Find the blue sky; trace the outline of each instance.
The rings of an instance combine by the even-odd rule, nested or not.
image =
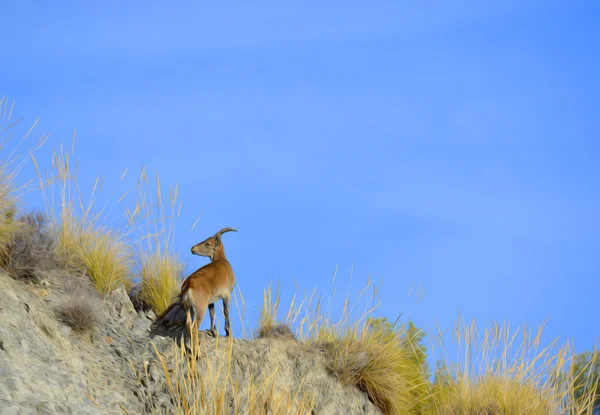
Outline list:
[[[578,349],[592,347],[599,333],[600,171],[600,47],[600,8],[596,2],[418,2],[257,2],[220,6],[181,1],[176,8],[160,2],[12,2],[2,6],[0,93],[16,100],[16,114],[28,123],[42,117],[36,131],[53,132],[50,144],[68,140],[76,127],[81,182],[91,183],[98,174],[115,183],[125,168],[159,171],[164,182],[179,184],[184,207],[177,233],[177,249],[193,268],[206,262],[189,254],[189,246],[227,225],[240,231],[223,239],[245,298],[249,320],[257,318],[267,282],[281,280],[285,300],[295,291],[293,280],[304,290],[316,289],[327,296],[334,270],[339,265],[337,288],[345,293],[353,268],[352,293],[365,285],[368,277],[382,282],[379,314],[394,318],[401,312],[425,330],[435,331],[435,318],[442,328],[450,329],[459,309],[463,317],[537,325],[549,317],[546,338],[573,338]],[[407,294],[412,283],[424,293],[420,301]],[[40,201],[31,193],[24,198],[33,207]],[[188,230],[199,214],[201,219],[193,233]],[[38,157],[50,163],[49,148]],[[22,174],[35,175],[30,165]]]

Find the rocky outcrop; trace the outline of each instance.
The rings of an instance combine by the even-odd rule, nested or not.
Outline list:
[[[0,414],[120,414],[177,413],[177,400],[173,398],[166,379],[164,367],[156,352],[163,356],[170,371],[170,382],[176,375],[169,361],[179,350],[171,338],[150,335],[153,313],[136,312],[123,287],[100,299],[93,332],[79,333],[64,322],[59,311],[68,298],[68,288],[58,280],[32,285],[0,273]],[[227,375],[237,387],[226,389],[230,402],[242,402],[250,378],[253,383],[270,382],[271,388],[281,391],[299,391],[298,396],[310,396],[313,414],[375,414],[379,412],[364,393],[352,387],[345,387],[327,373],[320,352],[287,336],[249,340],[234,339],[230,351],[222,338],[217,346],[216,339],[201,334],[202,352],[200,358],[216,363],[227,359],[231,362]],[[228,412],[249,412],[235,403]],[[265,412],[278,413],[266,405]],[[286,406],[293,410],[295,403]]]

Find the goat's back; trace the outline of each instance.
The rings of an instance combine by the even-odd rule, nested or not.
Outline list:
[[[227,298],[235,284],[235,279],[232,267],[227,260],[217,260],[202,267],[191,274],[183,283],[181,293],[183,294],[190,289],[195,292],[203,292],[209,295],[209,304],[220,298]]]

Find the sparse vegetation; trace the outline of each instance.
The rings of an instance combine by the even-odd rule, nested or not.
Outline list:
[[[100,320],[100,311],[102,304],[93,284],[84,276],[80,277],[70,276],[61,279],[60,287],[65,292],[66,296],[56,307],[56,312],[60,321],[66,324],[77,333],[86,333],[93,332],[97,326]]]
[[[59,236],[59,252],[71,268],[84,270],[94,283],[99,293],[104,296],[122,284],[128,289],[132,287],[131,270],[133,263],[133,258],[130,247],[111,232],[97,229],[86,228],[74,221],[70,223],[66,219],[61,226]]]
[[[56,311],[58,316],[61,321],[69,326],[75,331],[79,333],[84,333],[93,331],[97,327],[100,308],[99,301],[92,297],[89,292],[80,289],[72,292],[57,306]]]
[[[413,405],[412,409],[409,413],[421,414],[430,403],[431,399],[431,386],[429,382],[429,372],[427,364],[427,349],[424,344],[425,337],[425,333],[416,327],[411,320],[406,324],[401,324],[397,327],[385,318],[367,318],[368,335],[381,338],[385,342],[396,345],[404,353],[405,357],[410,363],[407,368],[403,373],[403,375],[410,385],[409,392],[412,398]]]
[[[580,353],[574,356],[572,364],[570,368],[570,376],[573,380],[572,394],[571,399],[576,403],[578,408],[586,408],[594,415],[600,415],[600,351],[594,350]],[[570,414],[577,414],[574,410]]]
[[[433,388],[433,404],[428,413],[437,414],[533,414],[593,414],[586,402],[574,400],[572,394],[575,383],[570,366],[571,353],[568,343],[561,347],[555,341],[543,348],[540,344],[543,327],[534,332],[525,326],[512,331],[508,325],[490,324],[482,332],[478,331],[474,321],[469,325],[459,320],[454,332],[455,341],[460,345],[461,358],[457,361],[448,359],[440,363]]]
[[[269,326],[262,326],[258,329],[256,334],[256,338],[278,338],[282,339],[297,340],[291,329],[288,325],[284,324],[274,324]]]
[[[444,359],[436,372],[435,381],[430,383],[426,364],[427,350],[423,344],[425,335],[410,322],[397,328],[385,319],[374,319],[375,299],[361,315],[354,315],[355,303],[360,301],[368,286],[355,301],[347,297],[341,317],[333,323],[320,298],[305,294],[300,304],[292,300],[284,321],[278,321],[277,311],[280,305],[279,287],[274,295],[268,286],[254,340],[214,339],[208,348],[200,334],[193,332],[186,347],[177,348],[170,359],[156,350],[176,412],[188,414],[215,413],[270,413],[309,414],[317,404],[316,395],[326,393],[314,379],[316,371],[352,391],[361,391],[385,414],[459,415],[551,414],[598,415],[598,352],[576,356],[572,364],[570,348],[554,344],[540,348],[541,329],[534,334],[524,329],[522,344],[515,344],[516,334],[504,326],[492,325],[478,333],[476,324],[459,324],[454,334],[463,360]],[[64,292],[64,298],[52,306],[56,313],[44,331],[54,332],[57,319],[80,333],[93,332],[101,323],[102,298],[121,285],[132,289],[134,277],[139,278],[139,300],[160,315],[178,293],[184,267],[173,247],[174,234],[172,224],[181,211],[176,187],[169,188],[168,197],[163,197],[159,175],[156,179],[156,202],[149,196],[146,172],[142,169],[134,209],[125,210],[129,228],[122,231],[102,225],[103,209],[95,210],[95,191],[101,186],[96,181],[89,204],[84,203],[72,163],[72,153],[61,148],[54,156],[54,175],[43,174],[32,154],[32,161],[38,168],[38,180],[47,205],[47,212],[18,215],[17,199],[12,182],[20,164],[10,173],[10,162],[0,166],[0,264],[13,278],[36,285],[48,275],[54,275],[53,283]],[[301,386],[293,389],[272,374],[292,361]],[[0,111],[5,117],[13,111],[5,99],[0,101]],[[3,145],[6,134],[15,123],[0,124]],[[443,355],[445,345],[440,341],[435,351]],[[255,371],[246,373],[239,367],[251,367]],[[60,200],[56,205],[53,197],[57,193]],[[243,341],[245,353],[238,352]]]
[[[9,265],[11,254],[11,247],[14,245],[15,241],[24,229],[24,223],[15,220],[14,215],[15,209],[14,202],[11,198],[10,194],[6,193],[3,187],[1,172],[0,173],[0,264],[3,268],[7,268]]]
[[[53,200],[47,197],[46,203],[57,237],[57,249],[60,256],[70,268],[84,272],[91,278],[100,294],[105,295],[122,284],[127,288],[131,288],[132,280],[133,253],[130,246],[117,231],[103,227],[100,222],[105,209],[94,210],[97,190],[100,185],[100,179],[97,179],[91,192],[90,201],[87,205],[77,180],[76,169],[72,162],[74,155],[60,146],[60,151],[54,152],[54,175],[44,180],[38,168],[38,178],[45,195],[55,193],[54,185],[59,187],[60,202],[54,205]]]
[[[299,390],[291,390],[276,380],[275,373],[279,368],[274,364],[279,356],[272,357],[253,353],[259,361],[251,362],[246,359],[250,357],[237,353],[233,337],[218,339],[215,347],[205,348],[201,337],[196,331],[189,341],[189,353],[174,353],[175,359],[169,362],[159,354],[163,370],[166,376],[171,396],[178,414],[310,414],[314,404],[310,386]],[[244,358],[247,367],[255,369],[246,373],[232,373],[234,359],[238,361]],[[301,381],[301,385],[307,384]]]
[[[419,368],[414,365],[407,350],[398,346],[397,341],[391,339],[380,332],[359,331],[355,329],[349,331],[342,337],[322,344],[328,371],[346,385],[353,386],[365,392],[384,414],[413,414],[429,394],[425,394],[419,398],[411,393],[414,389],[427,385],[427,381],[423,376],[419,376]],[[417,384],[414,379],[419,379]]]
[[[55,236],[48,227],[48,218],[43,212],[32,212],[21,217],[19,220],[22,224],[20,232],[14,237],[12,242],[9,247],[9,253],[6,263],[6,267],[10,274],[19,279],[27,281],[38,282],[45,278],[47,273],[64,266],[57,252],[57,245]]]
[[[140,294],[140,301],[147,305],[158,315],[164,312],[179,293],[181,282],[180,276],[183,271],[183,267],[180,263],[177,258],[168,254],[161,255],[160,250],[156,252],[143,256],[141,262],[139,276],[141,281]]]
[[[17,197],[17,193],[13,182],[16,172],[10,170],[14,161],[12,154],[8,159],[0,164],[0,266],[5,268],[8,264],[11,246],[13,245],[16,238],[23,229],[24,223],[15,220]],[[0,100],[0,151],[3,149],[12,135],[11,129],[19,122],[13,123],[11,119],[12,115],[13,106],[9,106],[8,100],[3,97]]]
[[[156,175],[156,199],[150,196],[149,182],[145,169],[142,169],[137,187],[137,195],[134,209],[125,211],[130,229],[141,229],[141,234],[138,235],[138,246],[139,258],[137,275],[140,281],[139,292],[137,296],[140,302],[153,310],[156,315],[162,314],[169,306],[173,300],[179,293],[185,267],[179,258],[173,247],[174,237],[173,225],[178,217],[181,205],[178,201],[178,187],[170,187],[168,195],[164,196],[159,174]],[[142,225],[136,225],[141,221]]]
[[[440,402],[440,408],[433,413],[447,415],[476,415],[483,414],[506,415],[518,414],[545,415],[557,413],[556,403],[552,397],[544,396],[543,392],[531,385],[519,383],[509,379],[491,378],[486,378],[469,385],[464,385],[460,383],[456,383],[443,390],[438,398]]]

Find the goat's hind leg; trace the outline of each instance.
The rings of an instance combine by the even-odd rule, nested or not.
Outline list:
[[[208,305],[208,306],[210,318],[210,332],[214,338],[218,335],[217,334],[215,327],[215,307],[214,303],[212,303]]]
[[[188,307],[186,307],[186,328],[185,332],[187,340],[192,340],[194,332],[197,332],[198,328],[198,314],[195,306],[191,305]]]
[[[184,326],[182,335],[183,345],[187,354],[191,355],[192,353],[191,344],[193,340],[193,335],[194,327],[196,324],[196,311],[194,307],[190,305],[184,306],[184,308],[186,317],[185,326]]]

